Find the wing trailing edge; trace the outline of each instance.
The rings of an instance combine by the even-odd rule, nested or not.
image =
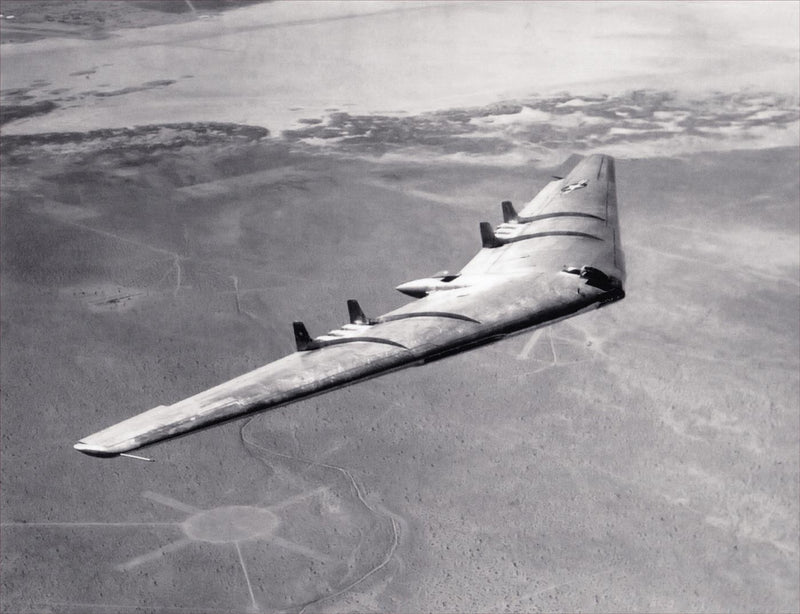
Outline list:
[[[597,153],[580,160],[562,179],[552,181],[519,213],[508,200],[503,203],[503,223],[496,232],[488,221],[480,224],[482,248],[455,276],[445,272],[397,287],[417,299],[379,317],[369,318],[356,300],[347,300],[349,323],[320,337],[312,337],[302,322],[293,322],[296,352],[174,404],[155,407],[79,440],[74,449],[93,456],[110,457],[271,408],[277,407],[410,366],[424,364],[619,300],[624,297],[624,261],[619,238],[614,159]]]

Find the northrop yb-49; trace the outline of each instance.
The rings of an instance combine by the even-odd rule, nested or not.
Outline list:
[[[618,226],[614,158],[604,155],[592,155],[582,159],[567,175],[555,177],[518,213],[509,201],[502,202],[503,223],[495,229],[487,222],[480,223],[481,251],[457,273],[442,272],[400,285],[397,290],[418,299],[381,316],[369,318],[354,299],[347,302],[350,321],[341,328],[312,338],[302,322],[293,323],[297,352],[172,405],[161,405],[82,439],[73,447],[87,454],[102,457],[117,456],[166,439],[299,400],[406,367],[420,365],[596,308],[623,298],[624,267]]]

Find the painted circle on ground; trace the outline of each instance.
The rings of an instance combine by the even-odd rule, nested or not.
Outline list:
[[[279,518],[273,513],[266,509],[249,506],[225,506],[201,512],[190,517],[183,524],[183,529],[187,536],[193,540],[217,543],[223,543],[243,541],[268,536],[275,530],[280,523]]]

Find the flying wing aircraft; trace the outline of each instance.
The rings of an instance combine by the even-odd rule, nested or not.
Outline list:
[[[480,223],[481,251],[458,273],[443,272],[399,285],[397,290],[418,299],[379,317],[368,318],[355,300],[348,301],[350,321],[339,329],[313,339],[302,322],[294,322],[296,352],[175,404],[159,406],[79,440],[73,447],[86,454],[102,457],[116,456],[165,439],[300,400],[405,367],[420,365],[595,308],[623,298],[624,265],[619,235],[614,158],[598,154],[584,158],[564,177],[556,177],[518,213],[509,201],[502,202],[503,223],[495,229],[487,222]]]

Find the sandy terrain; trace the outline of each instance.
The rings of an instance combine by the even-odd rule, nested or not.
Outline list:
[[[284,102],[314,84],[286,85],[263,122],[247,119],[263,94],[251,89],[241,107],[234,91],[209,106],[201,95],[220,67],[203,70],[201,53],[177,70],[162,61],[131,68],[65,104],[85,75],[63,76],[122,61],[108,41],[130,44],[128,56],[142,59],[163,27],[200,41],[199,29],[253,18],[253,6],[208,19],[131,31],[95,41],[53,39],[4,45],[0,252],[2,260],[0,609],[4,612],[379,612],[691,611],[794,612],[800,605],[800,414],[800,164],[797,96],[778,87],[738,87],[703,95],[666,88],[587,88],[478,102],[466,95],[454,103],[395,115],[316,101],[294,112]],[[478,221],[499,219],[501,199],[524,202],[546,183],[550,168],[570,151],[615,153],[627,281],[625,301],[533,333],[417,369],[409,370],[148,449],[156,463],[86,458],[70,448],[79,437],[145,409],[182,398],[292,351],[291,321],[301,318],[314,334],[344,323],[348,297],[377,315],[405,302],[392,286],[443,269],[457,269],[479,248]],[[336,19],[334,7],[312,24],[277,27],[307,18],[281,5],[269,31],[289,45],[300,28],[354,29],[361,18]],[[6,115],[10,109],[49,102],[39,115]],[[372,5],[362,5],[363,18],[391,32]],[[182,118],[174,117],[192,91],[199,96]],[[756,46],[760,26],[745,35]]]

